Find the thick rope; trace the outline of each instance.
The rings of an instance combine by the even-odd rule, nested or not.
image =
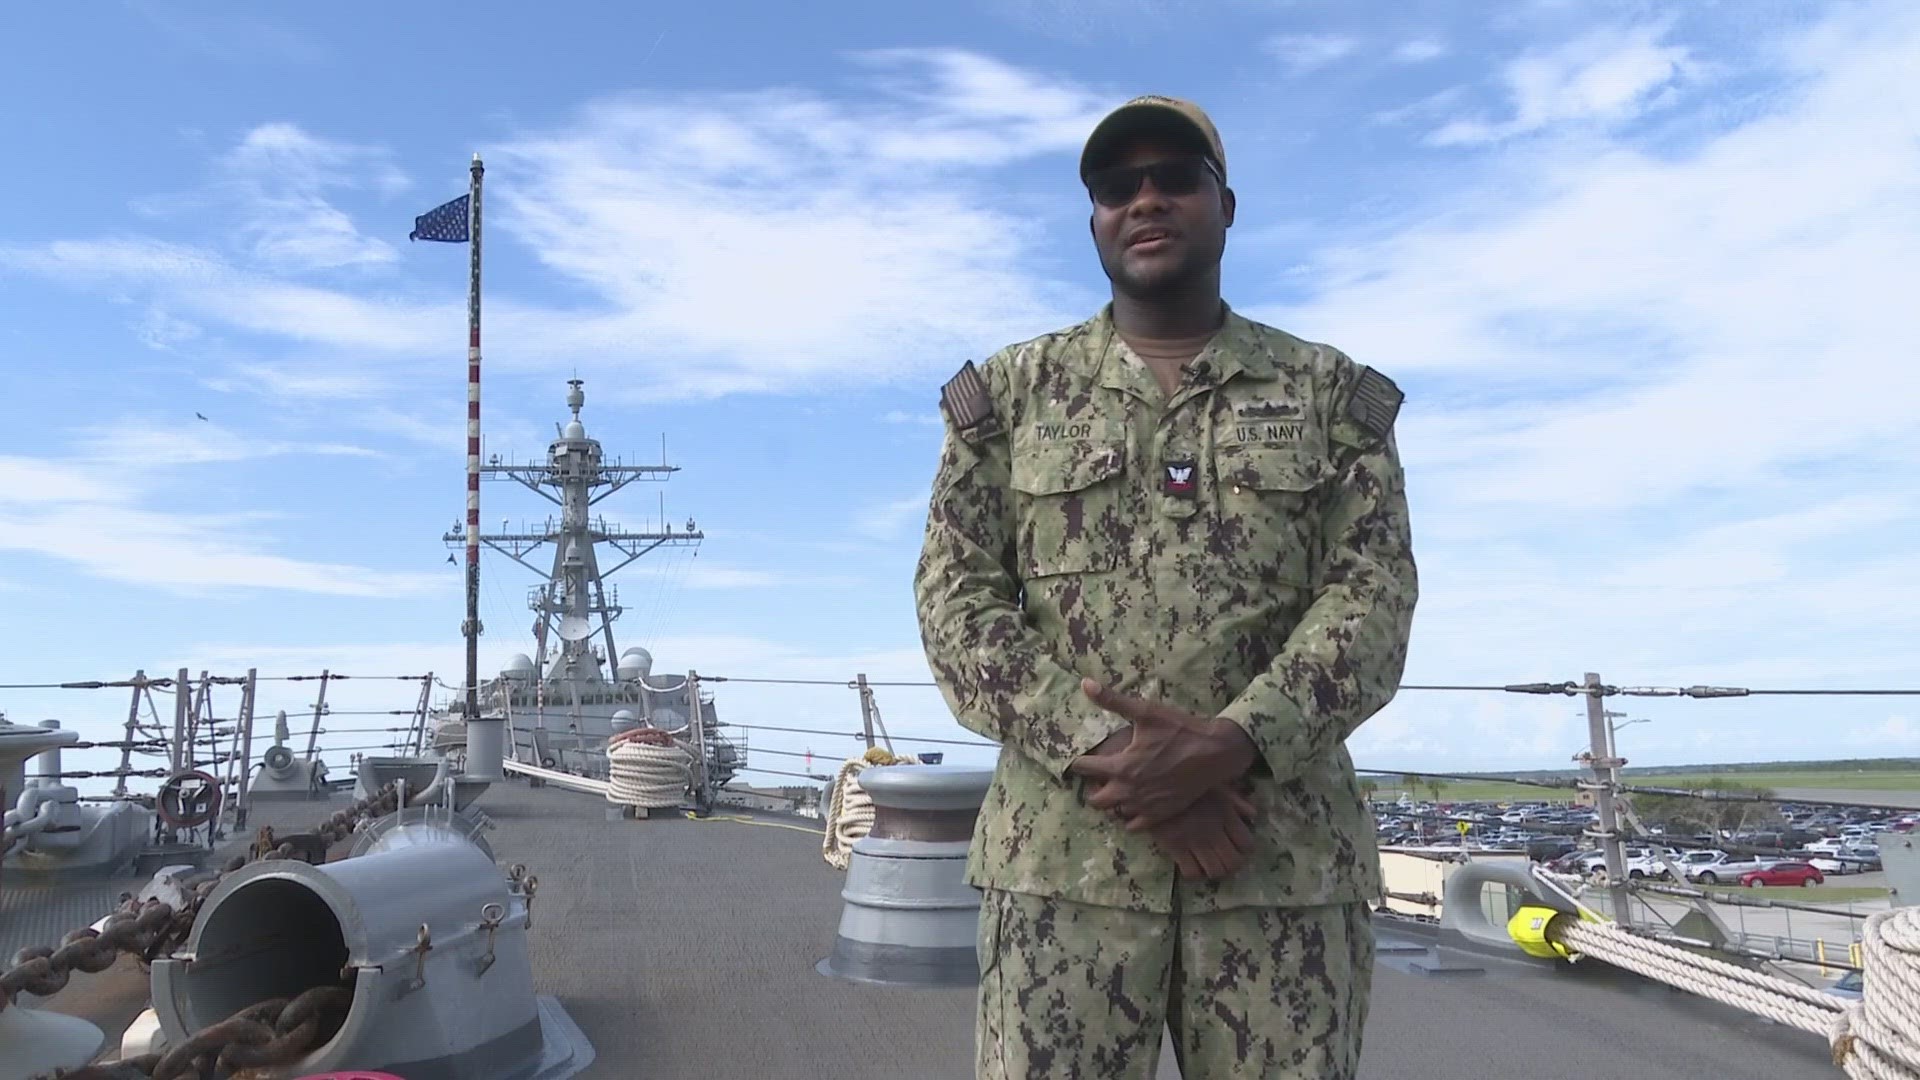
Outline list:
[[[690,752],[664,731],[643,728],[616,734],[608,743],[609,780],[605,798],[612,804],[653,809],[679,806],[684,799],[693,760]]]
[[[832,789],[825,824],[822,848],[823,859],[838,870],[848,869],[853,844],[870,833],[875,817],[872,799],[860,786],[857,779],[859,773],[869,767],[902,764],[918,764],[914,756],[897,756],[883,748],[873,747],[860,757],[848,759],[838,771]]]
[[[1920,909],[1909,906],[1875,914],[1867,920],[1863,934],[1864,973],[1862,1002],[1848,1007],[1828,1031],[1835,1060],[1854,1080],[1912,1080],[1920,1075]]]
[[[1825,1036],[1845,1003],[1824,992],[1636,935],[1611,923],[1578,922],[1570,918],[1554,922],[1561,942],[1595,959],[1814,1034]]]
[[[1585,922],[1563,917],[1553,922],[1553,935],[1564,944],[1595,959],[1828,1039],[1835,1063],[1853,1080],[1920,1080],[1920,908],[1906,907],[1876,914],[1867,920],[1863,936],[1863,1000],[1856,1005],[1822,991],[1636,935],[1613,924]]]

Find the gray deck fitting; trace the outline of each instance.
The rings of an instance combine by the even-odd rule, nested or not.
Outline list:
[[[1416,972],[1431,976],[1452,976],[1483,975],[1487,972],[1483,966],[1465,961],[1449,950],[1437,946],[1432,948],[1430,957],[1410,961],[1407,967]]]
[[[538,1007],[543,1047],[542,1057],[537,1067],[520,1080],[563,1080],[582,1071],[592,1064],[597,1056],[595,1050],[583,1032],[567,1013],[556,997],[549,995],[537,995],[536,1002]]]

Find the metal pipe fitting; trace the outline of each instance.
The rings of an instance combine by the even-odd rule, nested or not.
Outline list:
[[[543,1055],[541,1011],[534,998],[525,935],[527,904],[524,892],[512,888],[488,851],[470,839],[480,826],[458,814],[429,808],[390,815],[356,842],[357,856],[316,867],[293,859],[251,863],[227,876],[207,898],[183,949],[152,964],[153,1005],[170,1046],[263,1000],[295,997],[318,986],[345,985],[353,999],[335,1036],[289,1067],[288,1076],[340,1069],[385,1070],[417,1080],[527,1076]]]

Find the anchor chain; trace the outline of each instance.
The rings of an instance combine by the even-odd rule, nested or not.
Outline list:
[[[59,1069],[36,1080],[209,1080],[219,1075],[241,1075],[240,1071],[286,1068],[330,1041],[342,1026],[352,1001],[352,991],[342,986],[314,987],[291,999],[281,997],[256,1004],[212,1025],[169,1051],[71,1069]]]
[[[17,951],[8,969],[0,970],[0,1012],[7,1008],[21,991],[44,997],[65,988],[74,970],[95,974],[110,968],[122,952],[148,963],[177,949],[189,935],[205,899],[225,876],[253,860],[294,857],[294,843],[289,840],[264,853],[257,848],[248,856],[234,856],[216,876],[197,884],[181,910],[155,898],[142,903],[123,893],[121,907],[107,917],[99,931],[87,926],[66,933],[59,947],[30,946]],[[327,817],[313,832],[333,843],[345,838],[362,822],[391,813],[398,805],[398,784],[389,784],[379,791]],[[238,1014],[224,1024],[232,1024],[244,1014]]]
[[[156,902],[141,908],[129,898],[106,922],[99,932],[87,926],[66,933],[59,947],[31,946],[19,950],[13,958],[14,966],[0,973],[0,1009],[4,1007],[20,991],[48,997],[66,987],[73,970],[96,974],[112,966],[122,952],[144,957],[172,926],[174,912],[167,904]]]

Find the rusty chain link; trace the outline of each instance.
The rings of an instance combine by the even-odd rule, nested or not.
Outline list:
[[[217,875],[196,884],[187,903],[176,913],[169,904],[155,900],[141,905],[124,895],[121,908],[111,914],[100,932],[84,927],[67,933],[58,949],[38,945],[20,950],[13,959],[13,967],[0,973],[0,1009],[4,1009],[20,989],[45,997],[64,987],[73,968],[95,974],[111,965],[117,952],[125,951],[147,962],[178,947],[187,937],[205,899],[226,875],[253,860],[297,857],[301,833],[266,850],[257,842],[249,856],[234,856]],[[397,805],[397,785],[389,785],[377,793],[326,818],[311,834],[333,843],[345,838],[361,820],[390,813]]]
[[[122,952],[144,956],[172,922],[173,910],[164,903],[155,903],[142,909],[129,900],[97,932],[90,927],[75,929],[64,936],[58,949],[35,945],[19,950],[13,958],[13,967],[0,974],[0,1008],[21,990],[44,998],[66,987],[73,970],[96,974],[112,966]]]
[[[253,1005],[213,1025],[168,1051],[46,1074],[44,1080],[208,1080],[218,1074],[239,1075],[241,1070],[283,1069],[331,1040],[344,1022],[352,1001],[352,991],[344,986],[323,986],[310,989],[293,999],[279,998]]]

